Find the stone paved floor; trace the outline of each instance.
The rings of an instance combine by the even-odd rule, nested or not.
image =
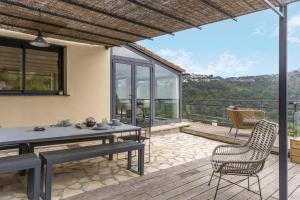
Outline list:
[[[126,164],[125,155],[119,154],[119,159],[117,160],[115,155],[113,162],[103,158],[90,159],[77,162],[69,163],[62,165],[57,165],[54,170],[55,174],[53,182],[53,190],[52,195],[53,199],[61,199],[109,185],[117,184],[139,175],[126,170]],[[152,136],[151,143],[151,162],[145,164],[145,174],[147,174],[191,161],[209,156],[216,145],[220,144],[219,142],[213,141],[199,137],[190,135],[183,133],[165,133]],[[20,177],[19,175],[10,173],[11,174],[0,174],[0,200],[13,200],[26,199],[25,188],[25,177]],[[91,142],[87,143],[84,143],[59,146],[37,149],[37,151],[45,151],[64,148],[69,148],[87,145],[91,145]],[[16,153],[15,151],[11,151],[7,152],[1,152],[0,156],[12,155]],[[145,159],[147,160],[148,151],[146,149]]]

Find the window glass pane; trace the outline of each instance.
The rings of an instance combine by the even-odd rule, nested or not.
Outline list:
[[[132,123],[132,91],[131,84],[132,80],[131,73],[131,65],[129,64],[116,63],[115,68],[116,72],[115,76],[116,94],[116,116],[121,122],[126,123]]]
[[[116,56],[119,56],[131,58],[143,60],[147,60],[147,59],[131,51],[124,47],[113,47],[112,50],[112,54]]]
[[[150,71],[150,67],[146,66],[142,66],[136,65],[136,125],[139,126],[144,127],[149,124],[150,120],[151,112],[150,108],[151,96],[150,98],[151,88],[150,84],[151,82]]]
[[[58,53],[56,52],[38,51],[39,50],[26,49],[26,65],[25,63],[26,69],[26,81],[25,90],[30,91],[38,91],[36,90],[45,91],[58,91],[58,78]]]
[[[19,91],[22,89],[21,84],[22,80],[21,82],[22,76],[21,77],[22,68],[22,49],[20,48],[16,48],[10,47],[0,46],[0,91]]]
[[[170,119],[179,118],[179,76],[176,74],[158,65],[155,65],[155,119],[158,120],[165,120]]]

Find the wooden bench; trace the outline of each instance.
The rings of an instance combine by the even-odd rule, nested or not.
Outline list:
[[[39,200],[40,192],[40,178],[41,162],[39,158],[34,154],[24,154],[22,155],[12,156],[0,158],[0,173],[4,173],[17,171],[24,170],[28,170],[27,193],[29,199],[38,200]]]
[[[144,144],[132,141],[120,142],[109,144],[100,145],[96,145],[78,148],[62,150],[53,151],[40,153],[40,158],[42,161],[42,179],[41,190],[43,191],[41,197],[46,200],[51,200],[52,180],[52,169],[53,165],[58,164],[75,161],[109,155],[117,153],[128,152],[128,162],[127,167],[130,171],[131,167],[132,155],[132,151],[138,150],[138,173],[143,176],[144,172]],[[46,168],[46,174],[45,171],[45,166]]]

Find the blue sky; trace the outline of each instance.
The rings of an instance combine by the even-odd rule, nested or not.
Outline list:
[[[259,12],[245,16],[239,17],[237,22],[229,20],[203,26],[201,32],[197,29],[191,29],[179,32],[172,36],[167,35],[154,38],[154,41],[145,40],[138,43],[167,59],[185,68],[188,73],[211,74],[225,77],[251,75],[272,74],[278,73],[278,16],[270,10]],[[289,5],[288,16],[289,42],[288,51],[288,71],[300,69],[300,2]]]

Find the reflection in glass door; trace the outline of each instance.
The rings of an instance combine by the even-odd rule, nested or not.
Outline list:
[[[136,100],[135,98],[136,106],[135,114],[136,118],[136,125],[139,126],[143,127],[149,125],[151,118],[151,67],[147,66],[140,65],[136,65],[135,68],[135,76]]]
[[[113,117],[118,119],[123,123],[130,124],[133,122],[132,117],[132,85],[132,68],[131,64],[123,63],[115,63],[114,68],[114,87],[115,85],[114,91],[114,95],[115,97],[114,102],[115,104],[113,108],[114,108],[114,115]]]

